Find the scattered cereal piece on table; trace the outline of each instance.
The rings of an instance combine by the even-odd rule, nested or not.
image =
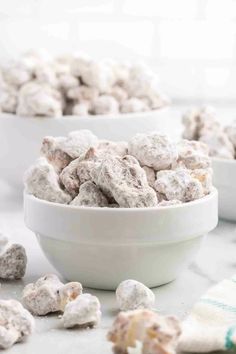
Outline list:
[[[92,327],[96,326],[100,322],[101,316],[100,303],[97,297],[90,294],[85,293],[80,295],[74,300],[68,303],[65,308],[64,313],[62,317],[62,321],[65,328],[72,328],[77,326],[80,327]]]
[[[34,330],[35,325],[33,316],[16,300],[0,300],[0,348],[4,349],[8,349],[14,344],[22,341],[26,339],[30,335],[31,335]]]
[[[15,243],[11,243],[4,235],[0,234],[0,279],[21,279],[25,274],[27,262],[27,258],[25,250],[23,246],[19,244]]]
[[[82,285],[77,282],[70,282],[64,285],[55,274],[48,274],[38,279],[35,283],[31,283],[25,286],[23,290],[22,300],[24,305],[32,314],[41,316],[53,312],[64,311],[65,307],[70,301],[74,300],[78,296],[82,294]]]
[[[147,287],[143,284],[135,280],[125,280],[119,284],[116,290],[116,298],[120,311],[126,311],[138,309],[143,309],[147,308],[148,309],[153,307],[155,302],[155,296],[153,292]]]
[[[174,316],[162,316],[150,310],[145,309],[143,310],[137,310],[119,313],[116,318],[107,336],[108,340],[113,343],[113,352],[116,354],[131,354],[133,349],[140,349],[139,354],[159,354],[163,353],[168,354],[175,354],[178,340],[181,333],[181,330],[179,322]]]

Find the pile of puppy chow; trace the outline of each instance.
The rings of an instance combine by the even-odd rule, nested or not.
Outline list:
[[[140,112],[159,109],[169,103],[168,98],[160,92],[158,79],[155,73],[146,65],[115,61],[110,59],[96,61],[85,55],[75,54],[60,56],[53,59],[38,52],[29,51],[16,60],[0,66],[0,107],[3,112],[14,113],[21,116],[34,116],[57,117],[64,115],[74,115],[78,116],[108,114]]]
[[[87,130],[73,131],[66,137],[45,137],[42,142],[41,157],[26,171],[24,179],[26,191],[34,196],[48,201],[76,206],[105,207],[113,207],[131,208],[163,206],[188,202],[201,198],[210,193],[212,186],[212,169],[207,146],[201,142],[194,142],[183,140],[176,143],[172,141],[165,135],[155,132],[148,134],[137,134],[127,142],[116,142],[100,140],[91,132]]]
[[[209,156],[227,159],[236,159],[236,121],[226,126],[222,126],[217,118],[217,114],[213,108],[209,106],[200,108],[194,108],[187,111],[183,116],[183,123],[184,127],[183,138],[191,140],[196,140],[204,143],[208,145],[209,151]]]

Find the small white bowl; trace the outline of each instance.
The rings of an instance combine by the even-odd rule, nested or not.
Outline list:
[[[219,195],[219,217],[225,219],[232,221],[236,221],[236,161],[234,160],[223,159],[217,158],[212,158],[213,176],[213,180],[214,186],[218,189]]]
[[[171,120],[168,107],[158,110],[149,112],[103,116],[89,116],[85,117],[69,116],[65,116],[58,118],[51,118],[21,117],[12,114],[0,113],[0,178],[4,180],[20,191],[22,191],[22,177],[24,172],[35,160],[39,156],[39,152],[42,139],[45,135],[60,136],[65,136],[71,131],[81,129],[89,129],[100,139],[108,139],[116,141],[121,140],[128,140],[137,133],[144,133],[156,130],[167,133],[171,125]]]
[[[143,282],[149,287],[154,287],[174,280],[183,268],[187,266],[193,259],[200,246],[203,236],[216,227],[218,220],[217,192],[214,188],[211,194],[201,199],[188,203],[166,207],[118,209],[112,208],[100,208],[78,207],[59,204],[44,201],[27,194],[24,197],[24,203],[25,223],[36,235],[40,245],[46,256],[53,265],[66,279],[73,281],[79,280],[86,287],[113,290],[123,280],[130,278]]]

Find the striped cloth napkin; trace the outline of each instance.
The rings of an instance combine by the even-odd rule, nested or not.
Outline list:
[[[178,349],[179,351],[200,353],[205,352],[236,349],[236,275],[233,278],[224,280],[208,290],[204,296],[194,305],[188,317],[182,322],[182,334],[180,338]]]

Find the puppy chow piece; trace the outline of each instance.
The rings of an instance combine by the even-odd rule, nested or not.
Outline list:
[[[71,69],[71,68],[73,57],[71,54],[65,54],[52,58],[54,59],[50,60],[50,63],[53,69],[56,74],[58,79],[63,76],[68,77],[76,77],[72,74]],[[78,78],[76,78],[78,84]]]
[[[211,191],[213,186],[212,182],[213,170],[210,168],[206,168],[208,169],[196,169],[190,172],[192,177],[198,180],[202,184],[204,195],[206,195],[210,193]]]
[[[115,83],[116,78],[115,77],[114,73],[111,67],[105,63],[101,62],[92,62],[87,66],[83,67],[81,71],[81,78],[83,83],[90,87],[94,87],[95,88],[101,93],[105,93],[109,92],[111,88]]]
[[[0,278],[5,279],[21,279],[25,274],[26,269],[27,261],[26,253],[24,248],[22,245],[13,243],[9,245],[5,251],[5,252],[0,254]]]
[[[124,86],[128,93],[130,97],[138,97],[138,98],[146,96],[153,88],[157,86],[157,84],[158,80],[156,75],[152,72],[150,68],[143,64],[136,64],[131,67],[129,73],[129,77]]]
[[[141,165],[150,167],[156,170],[161,170],[170,168],[170,166],[176,162],[178,157],[177,147],[170,140],[166,135],[164,135],[155,132],[150,134],[136,134],[129,142],[128,148],[129,154],[137,158]]]
[[[94,100],[98,97],[99,93],[97,89],[92,87],[89,87],[84,85],[80,85],[80,86],[72,88],[67,91],[67,96],[68,98],[80,103],[86,101],[90,102]]]
[[[92,182],[91,181],[87,181],[80,186],[78,196],[74,198],[70,204],[76,206],[80,206],[99,207],[108,207],[108,203],[109,204],[107,199],[100,189]]]
[[[161,193],[165,195],[167,200],[178,200],[182,202],[187,202],[195,200],[200,198],[204,196],[203,188],[201,182],[197,179],[191,176],[190,171],[183,169],[184,170],[169,170],[161,171],[157,172],[156,179],[154,186],[157,192]]]
[[[68,90],[76,88],[79,86],[79,82],[77,78],[69,73],[64,73],[59,76],[57,80],[58,82],[58,86],[62,91],[66,93]]]
[[[66,167],[62,171],[60,175],[60,181],[73,198],[79,193],[79,189],[80,185],[92,179],[90,174],[92,170],[98,162],[101,156],[107,154],[104,146],[104,153],[102,149],[96,149],[92,147],[88,149],[86,153],[80,157],[74,160]]]
[[[31,72],[27,66],[23,64],[23,63],[19,61],[20,62],[12,62],[8,65],[2,68],[3,77],[6,83],[17,88],[26,83],[32,79],[32,75]]]
[[[183,134],[183,138],[190,140],[198,140],[201,135],[201,131],[206,129],[205,128],[207,127],[207,129],[214,126],[215,127],[220,125],[216,122],[215,114],[216,116],[215,111],[212,107],[208,106],[205,106],[198,109],[199,108],[194,108],[187,111],[183,116],[182,121],[184,125],[185,129]]]
[[[157,199],[155,191],[148,185],[147,178],[144,170],[140,166],[134,157],[128,155],[122,158],[112,155],[103,159],[99,165],[98,163],[91,172],[92,180],[103,190],[105,194],[110,193],[113,197],[120,207],[151,207],[157,205]]]
[[[153,292],[147,287],[143,284],[135,280],[126,280],[121,282],[116,290],[116,298],[120,311],[126,311],[138,309],[153,308],[155,301],[155,296]]]
[[[63,191],[59,184],[59,177],[56,173],[52,165],[48,163],[45,158],[41,158],[36,161],[36,163],[29,168],[26,172],[24,176],[24,180],[25,188],[28,193],[33,195],[38,198],[52,202],[68,204],[71,200],[71,196],[67,192]]]
[[[80,163],[80,158],[77,158],[68,164],[62,171],[59,176],[61,184],[62,184],[70,195],[74,198],[78,195],[80,186],[81,184],[79,177],[77,173],[77,170]]]
[[[92,101],[91,106],[91,112],[96,115],[116,114],[117,113],[119,112],[119,105],[117,101],[113,96],[106,95],[102,95]]]
[[[16,343],[24,340],[31,335],[34,330],[35,324],[33,316],[16,300],[0,300],[0,349],[7,349]]]
[[[142,100],[134,97],[135,98],[130,98],[122,102],[121,106],[120,107],[120,111],[123,113],[143,112],[148,110],[148,107],[146,103]]]
[[[92,180],[91,173],[92,171],[100,161],[100,157],[98,153],[98,150],[94,148],[91,148],[87,150],[87,152],[78,160],[77,173],[78,178],[79,176],[80,183],[84,183],[90,180]]]
[[[24,116],[41,116],[56,117],[62,115],[62,105],[63,107],[62,98],[60,92],[49,86],[40,84],[36,82],[31,82],[22,86],[19,92],[19,100],[17,108],[17,114]]]
[[[35,74],[37,83],[44,84],[48,84],[48,85],[53,87],[57,87],[58,84],[58,80],[55,71],[51,65],[47,64],[42,64],[36,67]]]
[[[0,279],[20,279],[24,277],[27,263],[27,258],[26,253],[24,247],[19,244],[11,243],[4,235],[0,234]]]
[[[124,89],[125,84],[129,78],[130,74],[130,70],[132,65],[129,61],[123,61],[117,62],[119,61],[113,61],[112,69],[115,76],[116,82],[114,86],[115,88],[117,84],[118,85]]]
[[[154,88],[148,92],[148,96],[141,97],[143,98],[141,99],[145,102],[149,109],[156,110],[168,105],[171,103],[170,99],[165,95],[160,92],[158,87],[157,89]]]
[[[160,193],[156,191],[156,193],[158,201],[158,207],[162,201],[165,202],[163,201],[167,201],[167,200],[166,196],[162,193]],[[152,187],[155,189],[155,186]]]
[[[91,174],[94,169],[98,167],[98,166],[104,158],[109,158],[110,155],[115,155],[123,157],[127,151],[127,144],[124,142],[120,142],[100,141],[97,148],[91,148],[82,156],[70,164],[68,168],[64,169],[61,175],[62,176],[61,180],[65,187],[70,193],[76,195],[78,191],[79,186],[84,183],[92,180]],[[110,202],[115,203],[112,195],[107,188],[106,191],[106,196]]]
[[[86,101],[79,103],[73,106],[72,113],[74,115],[81,116],[85,116],[89,114],[89,103]]]
[[[74,159],[80,156],[86,152],[90,147],[96,147],[98,143],[98,138],[90,131],[85,129],[83,130],[74,131],[68,134],[68,136],[67,140],[63,144],[63,148],[66,153]]]
[[[79,327],[92,327],[96,326],[100,322],[101,316],[100,303],[97,297],[90,294],[82,294],[74,300],[68,303],[65,308],[64,313],[62,317],[62,321],[65,328],[70,328],[78,326]]]
[[[54,137],[46,136],[43,140],[42,142],[41,151],[40,151],[43,156],[52,164],[56,171],[59,172],[63,169],[71,162],[72,158],[64,151],[63,150],[63,146],[66,142],[67,139],[63,137],[59,137],[55,138]]]
[[[147,178],[147,179],[149,186],[153,188],[154,187],[154,183],[156,178],[156,174],[154,170],[154,169],[151,168],[147,166],[144,166],[142,167],[146,174]]]
[[[113,86],[108,94],[112,96],[120,103],[128,99],[128,95],[126,91],[121,87],[117,85],[118,86]]]
[[[209,153],[209,147],[204,143],[200,141],[192,141],[183,139],[179,142],[178,142],[177,146],[180,159],[183,153],[184,155],[186,152],[187,151],[192,151],[203,154],[204,155],[208,155]]]
[[[114,142],[112,141],[100,140],[98,145],[97,150],[98,155],[102,156],[104,154],[108,154],[115,155],[123,157],[123,156],[127,155],[128,151],[128,146],[127,142],[123,141]]]
[[[136,348],[136,353],[143,354],[175,354],[179,336],[180,336],[181,332],[179,321],[174,316],[162,316],[150,310],[145,309],[143,310],[137,310],[125,312],[120,312],[116,318],[107,336],[108,340],[113,343],[113,350],[114,354],[122,354],[135,353]]]
[[[203,169],[207,168],[211,166],[211,161],[208,155],[208,153],[209,149],[208,149],[207,145],[199,141],[194,141],[182,140],[177,144],[178,154],[178,165],[186,168],[191,170],[198,169]]]
[[[77,175],[78,181],[78,185],[80,185],[88,181],[92,181],[92,171],[100,165],[103,160],[103,159],[108,158],[113,152],[113,150],[117,150],[117,152],[120,148],[120,147],[115,145],[120,143],[119,142],[115,143],[112,147],[113,149],[110,150],[108,148],[106,141],[102,141],[102,146],[99,147],[101,148],[92,148],[88,149],[86,153],[82,156],[76,160],[77,164],[75,162],[73,169],[73,174],[72,178]],[[106,196],[109,200],[110,203],[115,203],[114,199],[111,193],[107,188],[106,190]],[[121,149],[122,151],[122,141],[121,143]],[[70,178],[69,174],[68,177]]]
[[[82,294],[82,285],[77,282],[70,282],[64,285],[55,274],[48,274],[38,279],[35,283],[31,283],[25,286],[23,290],[22,300],[24,305],[33,315],[37,315],[41,316],[50,313],[54,312],[63,311],[68,303],[72,301]]]
[[[52,137],[48,137],[44,138],[42,145],[41,152],[55,167],[59,171],[65,167],[70,163],[72,159],[76,159],[87,151],[91,147],[96,146],[98,141],[97,137],[91,132],[87,130],[81,130],[77,131],[74,131],[68,134],[68,138],[60,137],[56,138]]]
[[[228,159],[234,159],[235,153],[234,147],[232,143],[225,132],[221,131],[216,132],[214,131],[210,131],[206,134],[200,137],[200,141],[201,141],[208,145],[209,149],[209,155],[211,156]]]
[[[71,74],[77,77],[81,77],[82,73],[83,72],[90,68],[93,62],[92,60],[87,54],[83,53],[76,53],[71,59],[70,65],[71,65]]]

